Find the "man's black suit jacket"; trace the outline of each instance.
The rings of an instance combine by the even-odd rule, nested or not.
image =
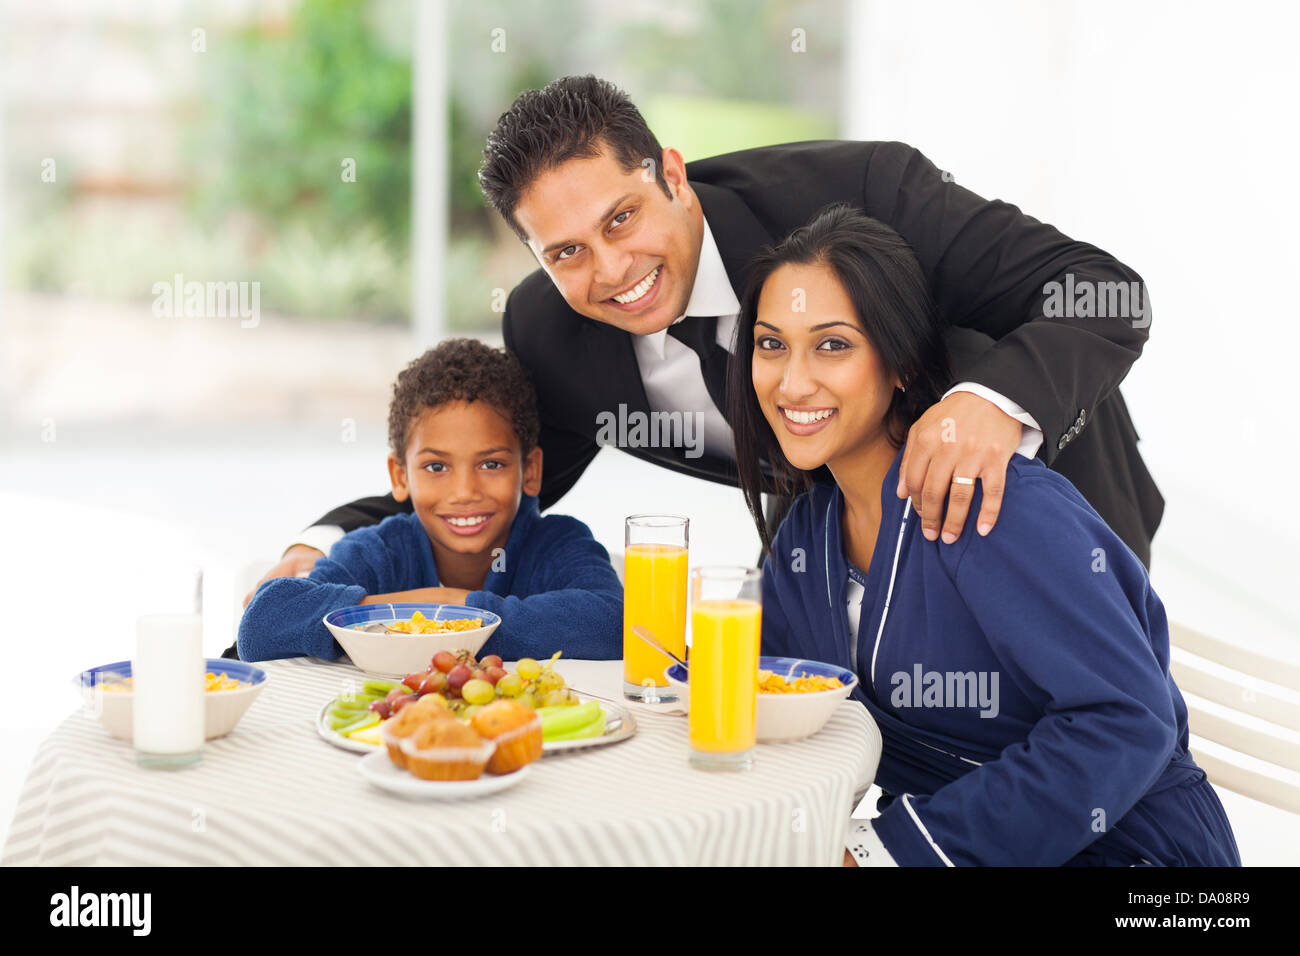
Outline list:
[[[1041,426],[1045,437],[1039,457],[1067,477],[1146,564],[1164,502],[1137,450],[1137,436],[1118,387],[1147,340],[1148,318],[1046,318],[1045,286],[1054,281],[1082,290],[1085,283],[1140,283],[1138,274],[1096,247],[1073,240],[1006,203],[985,200],[953,182],[917,150],[896,142],[816,141],[753,149],[688,163],[687,177],[698,197],[738,298],[743,291],[749,262],[760,247],[779,240],[833,202],[849,202],[892,227],[913,247],[930,284],[938,315],[947,328],[957,381],[977,381],[1023,406]],[[509,296],[503,322],[504,342],[529,370],[539,397],[544,457],[541,508],[549,508],[572,487],[596,454],[600,413],[650,412],[629,332],[581,316],[569,308],[547,275],[540,269],[527,276]],[[624,449],[638,457],[695,477],[736,484],[734,464],[718,456],[689,457],[681,447]],[[357,501],[319,519],[350,530],[404,509],[390,496]]]

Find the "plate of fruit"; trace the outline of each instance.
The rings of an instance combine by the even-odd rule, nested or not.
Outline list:
[[[534,711],[541,721],[545,753],[566,752],[619,742],[632,736],[637,728],[632,714],[622,705],[570,689],[554,666],[560,655],[558,651],[545,663],[529,658],[521,659],[510,672],[498,655],[488,655],[478,661],[470,651],[462,650],[436,652],[425,671],[409,673],[400,683],[371,679],[325,703],[318,716],[317,733],[326,741],[348,751],[369,753],[382,746],[383,727],[407,708],[428,698],[427,707],[437,702],[463,721],[472,722],[479,711],[499,700],[512,700]]]

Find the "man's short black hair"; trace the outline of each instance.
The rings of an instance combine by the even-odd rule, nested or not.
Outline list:
[[[525,369],[516,357],[503,349],[494,348],[476,339],[455,338],[444,341],[414,360],[396,379],[389,415],[389,440],[396,459],[404,460],[413,422],[424,411],[452,401],[481,402],[491,406],[510,421],[525,456],[538,444],[540,425],[535,392]]]
[[[649,159],[656,180],[669,199],[673,198],[661,168],[662,147],[629,97],[611,82],[589,75],[560,77],[540,90],[529,90],[519,95],[488,137],[478,178],[484,197],[525,243],[527,238],[513,214],[522,195],[540,175],[574,158],[593,158],[607,148],[627,173],[644,167]]]

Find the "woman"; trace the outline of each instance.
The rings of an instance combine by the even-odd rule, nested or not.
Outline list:
[[[898,234],[844,205],[831,208],[756,259],[742,309],[728,382],[742,490],[770,554],[764,565],[763,653],[823,660],[851,668],[861,679],[856,695],[880,726],[885,745],[876,781],[886,793],[879,818],[850,827],[845,861],[881,865],[1241,865],[1234,838],[1216,793],[1189,754],[1186,708],[1170,674],[1166,615],[1140,563],[1068,481],[1035,460],[1012,456],[999,521],[985,536],[976,531],[982,488],[958,475],[950,494],[973,496],[966,529],[954,544],[926,541],[910,502],[896,498],[902,446],[911,423],[941,396],[949,381],[948,363],[918,261]],[[772,541],[761,510],[763,460],[787,493],[804,490]],[[812,483],[809,474],[824,465],[834,480]]]

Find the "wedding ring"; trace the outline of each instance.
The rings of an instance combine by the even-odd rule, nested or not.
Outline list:
[[[952,483],[960,485],[973,485],[975,480],[974,478],[968,477],[953,476]]]

